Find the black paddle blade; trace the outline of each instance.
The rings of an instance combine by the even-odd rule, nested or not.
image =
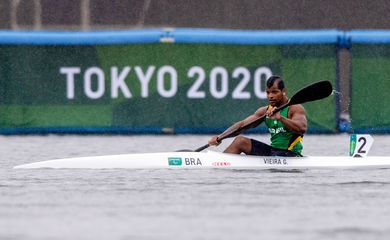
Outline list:
[[[329,96],[332,92],[333,91],[332,84],[328,81],[320,81],[305,87],[298,91],[290,100],[289,105],[297,104],[301,104],[306,102],[313,101],[325,98]]]

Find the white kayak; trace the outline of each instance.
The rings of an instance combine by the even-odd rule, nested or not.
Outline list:
[[[267,169],[305,169],[328,168],[390,168],[390,157],[384,156],[355,157],[339,156],[312,156],[292,158],[293,157],[280,157],[254,156],[230,154],[210,151],[204,152],[171,152],[151,153],[129,154],[85,157],[70,158],[51,160],[20,165],[13,168],[18,169],[33,169],[40,168],[63,169],[71,168],[90,169],[114,169],[112,168],[124,169],[175,168],[173,169],[192,168],[244,168]]]

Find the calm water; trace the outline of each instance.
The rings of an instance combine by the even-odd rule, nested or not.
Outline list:
[[[194,149],[206,143],[210,136],[96,136],[51,135],[47,136],[0,136],[0,240],[23,239],[158,239],[354,239],[390,239],[390,170],[313,170],[282,172],[254,170],[91,170],[12,170],[14,165],[56,158],[143,152],[173,151],[180,149]],[[307,135],[304,141],[304,155],[348,155],[348,135]],[[375,142],[370,155],[390,155],[390,136],[374,136]],[[230,141],[213,150],[221,151]],[[266,140],[268,135],[260,135],[257,139]]]

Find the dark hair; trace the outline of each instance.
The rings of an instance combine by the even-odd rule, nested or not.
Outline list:
[[[278,88],[278,89],[283,90],[285,87],[283,79],[280,76],[276,75],[272,75],[274,76],[269,77],[266,83],[267,87],[270,88],[272,87],[276,80]]]

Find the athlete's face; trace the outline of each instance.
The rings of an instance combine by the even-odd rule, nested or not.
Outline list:
[[[283,101],[283,97],[285,96],[285,89],[281,90],[278,87],[278,83],[276,80],[273,85],[269,88],[267,86],[266,91],[268,100],[270,105],[273,106],[279,106],[281,105]]]

